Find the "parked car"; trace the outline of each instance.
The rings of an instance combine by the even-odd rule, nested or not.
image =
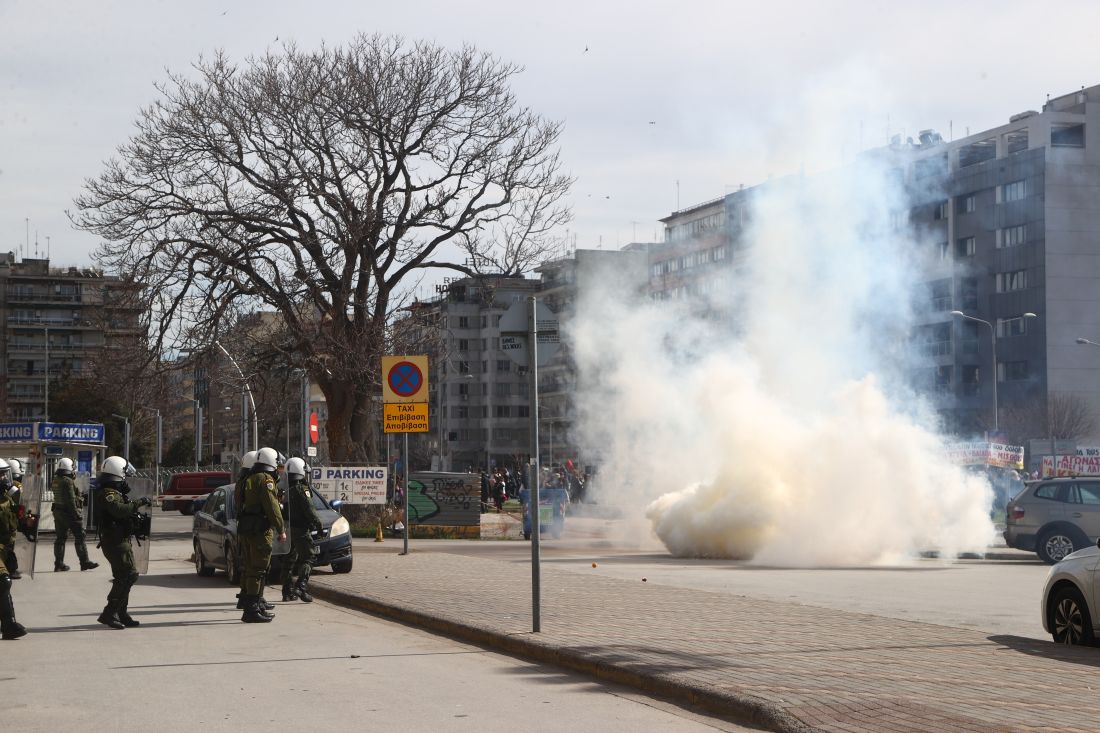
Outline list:
[[[214,489],[232,481],[231,473],[224,471],[202,471],[174,474],[171,478],[167,487],[163,494],[162,511],[172,511],[177,510],[184,515],[192,514],[195,504],[194,498],[175,500],[168,498],[173,495],[196,496],[204,496]]]
[[[229,484],[213,490],[194,512],[193,527],[193,547],[196,572],[201,576],[212,576],[218,570],[225,570],[229,584],[236,585],[240,582],[240,559],[232,497],[235,485]],[[350,525],[318,492],[312,492],[314,505],[323,527],[312,534],[319,551],[313,563],[314,567],[330,566],[335,573],[349,573],[353,564]],[[272,569],[281,568],[283,555],[273,555]]]
[[[1078,551],[1068,556],[1051,568],[1044,587],[1041,612],[1044,629],[1051,634],[1055,642],[1072,645],[1092,645],[1095,641],[1095,629],[1100,628],[1100,598],[1095,577],[1100,566],[1100,548],[1094,545]]]
[[[1096,542],[1100,535],[1100,476],[1080,476],[1049,479],[1030,483],[1006,505],[1006,526],[1004,537],[1009,547],[1036,552],[1043,561],[1053,565],[1069,555]]]

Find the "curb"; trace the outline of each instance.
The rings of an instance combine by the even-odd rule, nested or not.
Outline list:
[[[732,720],[759,726],[778,733],[808,733],[812,729],[776,705],[765,700],[735,692],[726,692],[657,675],[647,675],[614,663],[593,661],[583,654],[538,640],[531,634],[507,633],[482,628],[386,602],[313,583],[310,588],[314,596],[338,605],[351,608],[509,654],[524,659],[558,666],[596,678],[634,688],[646,693],[689,704]]]

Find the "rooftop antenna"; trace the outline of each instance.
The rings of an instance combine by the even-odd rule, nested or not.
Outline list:
[[[46,235],[47,245],[47,251],[46,256],[48,260],[50,257],[50,236]]]
[[[29,250],[29,217],[25,217],[26,231],[26,237],[25,242],[24,257],[26,254]]]
[[[678,178],[676,181],[676,210],[679,211],[680,207],[680,182]]]
[[[35,255],[36,259],[39,258],[39,249],[38,232],[36,229],[35,246]]]

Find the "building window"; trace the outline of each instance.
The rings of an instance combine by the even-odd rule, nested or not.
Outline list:
[[[496,371],[499,373],[505,373],[510,372],[511,361],[508,359],[501,360],[496,360]]]
[[[949,259],[951,254],[949,242],[943,241],[938,244],[939,261],[945,261]]]
[[[1027,361],[1010,361],[998,363],[998,378],[1000,382],[1011,381],[1020,381],[1028,379]]]
[[[517,417],[525,418],[530,417],[530,407],[526,405],[520,405],[516,407],[517,413]]]
[[[935,392],[940,393],[947,393],[951,392],[952,380],[952,366],[939,366],[934,371],[934,380],[933,387]]]
[[[458,351],[469,351],[469,339],[458,339]]]
[[[958,239],[956,245],[956,257],[960,258],[973,256],[976,251],[975,237],[972,236]]]
[[[1026,180],[1022,180],[1003,185],[1003,201],[1008,202],[1021,200],[1025,198],[1027,194]]]
[[[452,408],[452,417],[456,419],[465,419],[469,417],[469,407],[466,405],[463,405]]]
[[[956,199],[956,213],[961,215],[974,212],[976,208],[976,194],[969,194]]]
[[[960,291],[961,309],[964,311],[972,311],[978,309],[978,282],[976,278],[963,278],[960,282]]]
[[[951,279],[944,279],[930,283],[930,287],[931,307],[933,311],[939,312],[951,310],[952,306]]]
[[[1021,316],[997,320],[997,333],[998,337],[1010,337],[1026,335],[1027,331],[1027,319]]]
[[[456,386],[458,395],[463,396],[468,396],[469,392],[469,385],[462,383],[458,383]]]
[[[1020,225],[997,230],[997,248],[1003,248],[1017,246],[1026,242],[1027,236],[1027,225]]]
[[[469,328],[469,318],[466,316],[459,316],[458,321],[458,328]]]
[[[1009,132],[1004,135],[1005,154],[1010,155],[1027,150],[1029,144],[1028,131],[1026,127],[1022,129]]]
[[[491,339],[492,343],[492,350],[500,350],[500,337],[494,337]]]
[[[925,356],[939,356],[951,354],[951,323],[942,323],[923,327],[921,350]]]
[[[948,210],[949,202],[945,200],[936,205],[934,213],[934,220],[946,220],[948,217]]]
[[[979,367],[972,365],[963,365],[961,368],[961,379],[962,391],[964,395],[973,396],[978,394],[980,372]]]
[[[507,418],[511,417],[511,411],[510,406],[506,405],[495,405],[494,408],[494,416],[498,418]]]
[[[458,361],[458,373],[463,375],[469,373],[469,361]]]
[[[1052,123],[1051,128],[1051,145],[1054,147],[1085,147],[1085,125],[1082,123]]]
[[[481,328],[486,328],[487,326],[488,321],[487,320],[487,316],[483,315],[482,315],[480,320]]]
[[[1017,270],[1015,271],[1000,273],[996,273],[996,292],[1001,293],[1023,290],[1027,288],[1027,270]]]
[[[959,346],[961,354],[977,354],[979,351],[979,324],[973,321],[967,320],[963,320],[960,325],[962,333]]]
[[[496,397],[511,397],[511,384],[506,382],[496,382],[494,388],[494,393]]]

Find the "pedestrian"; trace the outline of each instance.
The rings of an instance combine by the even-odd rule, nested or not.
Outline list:
[[[91,570],[98,567],[98,563],[89,560],[83,524],[83,503],[74,483],[72,459],[62,457],[57,464],[51,487],[53,495],[52,513],[55,523],[54,572],[62,572],[71,569],[64,562],[68,534],[72,533],[81,571]]]
[[[14,557],[14,546],[18,530],[18,523],[13,501],[9,492],[12,487],[11,471],[8,462],[0,458],[0,637],[4,640],[14,640],[26,635],[27,631],[16,619],[11,595],[12,579],[6,561],[8,557]]]
[[[275,617],[260,604],[265,576],[269,569],[274,535],[282,542],[286,539],[285,527],[277,496],[276,484],[278,455],[274,449],[265,446],[259,450],[251,474],[245,484],[237,525],[244,581],[242,592],[238,606],[244,611],[241,620],[247,623],[267,623]]]
[[[292,601],[297,598],[308,603],[314,600],[308,590],[308,583],[317,550],[311,535],[312,530],[321,530],[323,525],[316,512],[312,492],[307,480],[309,469],[301,458],[292,458],[287,462],[286,471],[288,479],[287,500],[289,531],[292,546],[285,560],[285,573],[282,588],[282,601]]]
[[[141,624],[128,614],[129,594],[139,576],[133,557],[131,538],[139,528],[139,508],[152,505],[148,497],[142,497],[136,502],[131,502],[128,496],[130,489],[125,480],[128,463],[123,457],[110,456],[104,462],[96,480],[101,495],[94,504],[101,548],[111,567],[112,579],[111,588],[107,596],[107,603],[97,621],[114,629],[135,628]]]

